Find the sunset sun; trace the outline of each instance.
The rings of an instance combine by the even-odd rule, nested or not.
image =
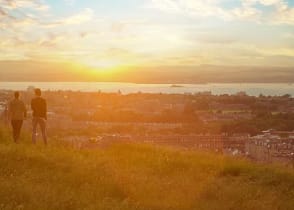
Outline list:
[[[106,71],[115,69],[120,67],[121,63],[117,61],[111,60],[99,60],[95,61],[91,61],[84,63],[90,67],[97,69],[97,71],[101,70]]]

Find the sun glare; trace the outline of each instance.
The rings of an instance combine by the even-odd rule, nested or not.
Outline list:
[[[97,71],[104,71],[118,68],[121,64],[120,62],[112,60],[98,60],[96,61],[92,61],[86,62],[86,66],[87,65],[90,67],[97,69]]]

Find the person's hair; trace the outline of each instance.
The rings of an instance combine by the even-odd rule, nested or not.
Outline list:
[[[17,100],[18,99],[20,94],[19,93],[17,90],[15,93],[14,91],[14,96]]]
[[[35,88],[35,93],[37,96],[41,96],[41,89],[37,88],[36,90]]]

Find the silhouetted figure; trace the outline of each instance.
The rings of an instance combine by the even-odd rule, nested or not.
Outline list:
[[[34,144],[36,143],[37,129],[38,124],[40,126],[43,139],[43,140],[46,146],[47,144],[46,123],[47,117],[47,106],[46,101],[45,99],[41,97],[41,90],[39,89],[35,89],[35,98],[32,99],[31,103],[31,107],[33,111],[33,127],[32,140]]]
[[[26,117],[27,115],[26,108],[24,102],[19,99],[19,92],[15,92],[14,95],[14,99],[11,101],[10,102],[8,106],[8,116],[11,121],[11,123],[13,130],[13,138],[15,143],[19,143],[18,142],[20,136],[20,132],[22,127],[23,121]]]

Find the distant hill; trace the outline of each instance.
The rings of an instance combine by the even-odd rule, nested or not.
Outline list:
[[[144,83],[167,83],[171,84],[190,83],[238,83],[242,82],[277,83],[290,83],[294,82],[294,67],[267,67],[245,66],[215,66],[211,65],[191,66],[167,66],[145,67],[124,67],[115,71],[114,73],[103,73],[96,69],[81,65],[77,65],[69,63],[43,62],[31,61],[0,61],[0,81],[85,81],[108,82],[121,82]]]
[[[294,205],[294,171],[277,167],[263,166],[255,164],[242,160],[235,160],[227,157],[186,151],[182,151],[145,145],[130,144],[116,144],[104,148],[88,150],[76,150],[51,140],[51,146],[46,148],[42,145],[33,146],[28,140],[18,145],[13,144],[9,139],[7,130],[0,129],[0,208],[4,210],[13,209],[31,210],[36,209],[48,210],[55,209],[86,210],[113,209],[122,210],[193,210],[197,209],[206,210],[226,210],[230,209],[247,210],[292,210]]]

